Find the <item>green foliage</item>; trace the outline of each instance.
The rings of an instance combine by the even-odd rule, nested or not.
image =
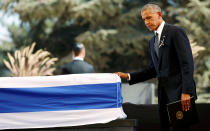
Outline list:
[[[200,87],[198,91],[203,92],[201,91],[206,91],[207,88],[210,88],[210,70],[209,66],[210,52],[210,27],[208,23],[210,23],[210,1],[208,0],[189,0],[189,2],[185,5],[178,8],[170,7],[168,8],[169,14],[170,17],[174,17],[178,21],[177,24],[183,27],[188,33],[188,37],[189,35],[190,39],[197,43],[197,44],[202,46],[205,47],[205,50],[201,52],[200,53],[198,57],[195,61],[195,76],[197,79],[197,83],[198,87]],[[202,89],[204,88],[205,90]]]
[[[85,44],[87,52],[86,61],[94,65],[97,72],[133,71],[139,68],[143,68],[147,65],[147,61],[149,56],[148,49],[148,41],[151,37],[152,33],[147,30],[141,19],[139,9],[141,6],[150,1],[128,0],[2,0],[0,4],[1,9],[12,14],[17,13],[20,17],[21,25],[17,27],[13,25],[9,27],[12,39],[17,49],[30,44],[35,41],[37,43],[36,50],[43,48],[51,52],[56,57],[60,58],[57,67],[72,60],[70,55],[72,44],[76,42],[82,42]],[[210,7],[208,0],[189,0],[185,1],[179,0],[166,0],[161,1],[161,5],[168,16],[164,16],[164,19],[168,22],[173,24],[176,23],[182,27],[187,31],[189,38],[200,46],[204,46],[206,50],[201,52],[195,61],[196,75],[198,86],[202,86],[209,87],[209,83],[208,79],[205,79],[205,86],[198,83],[203,83],[204,78],[208,77],[205,72],[210,72],[208,67],[205,63],[209,60],[210,48],[209,44],[210,26],[206,23],[210,23]]]
[[[7,58],[7,52],[12,52],[12,50],[10,49],[14,48],[14,44],[7,41],[3,41],[0,45],[0,76],[9,76],[10,75],[9,71],[5,66],[3,62],[3,59]]]
[[[111,72],[122,71],[127,72],[134,71],[139,68],[144,68],[147,64],[149,56],[148,49],[148,41],[153,34],[147,30],[140,16],[140,7],[152,0],[139,1],[141,0],[0,0],[0,10],[10,14],[18,14],[22,25],[18,26],[12,25],[8,28],[10,32],[13,44],[4,43],[0,49],[0,66],[1,70],[0,74],[5,76],[6,72],[2,69],[6,68],[2,63],[3,58],[5,58],[7,51],[11,52],[29,45],[33,42],[37,43],[35,50],[42,49],[48,50],[54,57],[58,57],[59,61],[56,63],[58,68],[71,60],[71,48],[73,43],[78,42],[83,42],[86,47],[87,52],[86,61],[94,65],[95,70],[98,72]],[[196,50],[193,50],[199,54],[195,60],[195,75],[198,88],[198,92],[205,92],[210,86],[210,69],[209,65],[210,53],[210,27],[208,23],[210,22],[210,0],[156,0],[160,3],[164,13],[164,20],[169,23],[173,24],[175,23],[186,30],[190,39],[195,45]],[[198,53],[198,48],[202,48],[205,47],[204,51]],[[10,47],[5,46],[10,44]]]
[[[45,48],[55,56],[58,57],[62,60],[56,64],[58,67],[66,62],[68,62],[72,59],[68,57],[71,51],[72,44],[77,41],[85,43],[87,54],[86,61],[94,65],[97,72],[101,72],[130,71],[138,69],[136,68],[141,68],[147,65],[148,51],[148,40],[151,36],[148,32],[143,23],[139,17],[139,7],[145,3],[137,0],[59,0],[20,0],[22,1],[14,0],[13,1],[5,0],[1,2],[1,9],[19,14],[22,23],[20,27],[11,26],[9,29],[14,43],[17,48],[28,45],[34,41],[37,43],[36,49]]]
[[[3,60],[6,56],[6,52],[4,52],[1,48],[0,50],[0,68],[1,68],[0,72],[0,76],[7,76],[8,72],[8,70],[6,70],[6,68],[3,63]]]

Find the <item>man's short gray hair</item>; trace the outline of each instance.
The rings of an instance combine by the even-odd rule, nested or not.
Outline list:
[[[161,9],[159,5],[154,3],[149,3],[145,5],[144,5],[142,9],[141,8],[141,13],[146,10],[148,9],[156,12],[161,12]]]

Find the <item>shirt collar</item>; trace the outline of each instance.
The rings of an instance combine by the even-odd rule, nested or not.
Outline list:
[[[73,57],[73,60],[82,60],[83,62],[84,58],[77,56],[78,57]]]
[[[158,35],[161,35],[164,25],[165,25],[165,21],[162,21],[162,22],[158,28],[155,32],[156,33],[157,31]]]

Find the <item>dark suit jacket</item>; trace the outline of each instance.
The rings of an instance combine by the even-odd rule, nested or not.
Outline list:
[[[84,61],[80,60],[73,60],[73,61],[63,66],[62,69],[63,74],[72,74],[87,73],[94,73],[94,69],[93,66]]]
[[[192,52],[188,38],[185,32],[182,28],[165,23],[164,28],[163,28],[160,40],[159,54],[159,58],[156,57],[154,51],[154,35],[149,42],[149,43],[151,58],[149,66],[145,69],[141,71],[134,72],[130,74],[131,78],[129,82],[130,84],[134,84],[138,82],[140,82],[156,77],[158,77],[159,82],[158,85],[158,94],[160,98],[162,94],[162,91],[166,91],[165,92],[168,98],[167,103],[181,99],[181,93],[187,93],[192,95],[190,96],[195,96],[197,99],[196,93],[196,89],[193,77],[194,67]]]

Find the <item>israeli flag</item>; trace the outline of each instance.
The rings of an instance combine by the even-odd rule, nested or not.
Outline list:
[[[13,129],[36,128],[58,127],[75,126],[99,123],[106,123],[116,119],[127,118],[122,109],[121,82],[120,78],[117,75],[109,73],[94,73],[92,74],[74,74],[70,75],[48,76],[20,77],[0,77],[0,130],[5,129]]]

